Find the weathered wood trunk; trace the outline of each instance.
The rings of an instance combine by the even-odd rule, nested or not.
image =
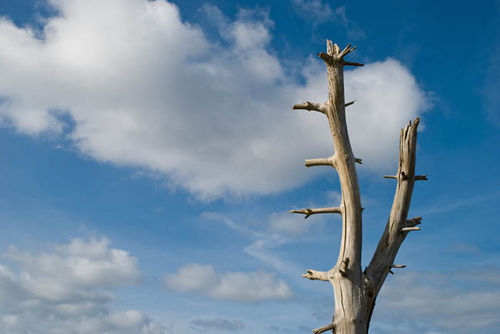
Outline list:
[[[320,53],[319,57],[326,63],[327,68],[329,97],[327,102],[322,104],[307,102],[295,105],[294,109],[314,110],[325,114],[328,120],[334,144],[334,155],[328,158],[306,160],[306,166],[331,166],[337,170],[341,188],[341,202],[338,207],[292,210],[291,212],[304,214],[306,219],[313,214],[326,213],[342,214],[342,233],[340,250],[337,262],[334,267],[325,272],[310,270],[302,276],[312,280],[329,281],[333,287],[335,298],[335,312],[332,322],[312,331],[316,334],[328,331],[339,334],[367,334],[376,298],[385,279],[391,268],[401,268],[405,266],[393,264],[397,251],[408,233],[419,229],[420,216],[407,221],[407,217],[414,181],[427,179],[425,175],[415,175],[416,138],[419,119],[401,130],[399,167],[397,175],[384,177],[397,179],[397,188],[391,213],[384,232],[369,266],[363,271],[361,270],[362,234],[362,212],[360,192],[355,163],[361,163],[361,159],[355,157],[351,148],[346,121],[345,107],[354,102],[345,103],[344,96],[343,67],[347,65],[354,66],[362,66],[362,64],[344,61],[344,57],[356,48],[349,45],[341,51],[337,45],[327,40],[327,53]]]

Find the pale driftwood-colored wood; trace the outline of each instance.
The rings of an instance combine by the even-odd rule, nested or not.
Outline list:
[[[337,45],[327,40],[327,53],[320,53],[319,57],[324,61],[327,67],[328,89],[328,101],[325,109],[333,141],[335,153],[331,158],[339,176],[341,189],[341,196],[342,232],[340,250],[336,265],[329,272],[328,278],[333,287],[335,296],[335,305],[334,324],[336,333],[364,334],[367,330],[365,318],[367,309],[364,303],[364,288],[361,267],[362,223],[362,212],[360,195],[355,163],[362,161],[356,159],[353,154],[349,139],[345,113],[343,68],[346,63],[343,57],[354,50],[350,45],[341,51]]]
[[[325,272],[308,269],[306,273],[301,276],[310,280],[314,280],[329,281],[329,276],[332,274],[329,272]]]
[[[409,232],[421,230],[415,226],[421,223],[421,217],[407,218],[414,182],[418,180],[427,180],[427,175],[415,175],[416,139],[419,118],[401,130],[398,175],[387,175],[383,177],[397,179],[397,188],[390,216],[378,246],[368,267],[362,272],[361,267],[362,233],[362,211],[359,187],[355,164],[363,161],[354,157],[350,143],[345,115],[345,107],[355,102],[344,103],[343,67],[347,65],[352,66],[364,66],[359,63],[345,61],[344,57],[356,48],[349,45],[341,51],[337,44],[327,41],[327,52],[317,54],[326,63],[328,82],[328,102],[321,104],[307,102],[295,105],[293,109],[315,110],[327,115],[334,146],[334,153],[331,157],[306,160],[306,166],[330,166],[336,169],[339,177],[341,190],[341,203],[339,207],[329,208],[293,210],[290,212],[304,214],[307,219],[311,214],[328,213],[340,213],[342,217],[342,232],[340,248],[337,262],[328,272],[309,270],[302,277],[312,280],[328,281],[333,285],[334,295],[335,311],[332,323],[313,330],[313,334],[318,334],[330,330],[338,334],[367,334],[376,298],[387,275],[392,272],[391,268],[405,268],[407,265],[395,265],[394,260],[401,244]]]
[[[324,158],[309,159],[305,161],[305,165],[306,167],[323,166],[330,166],[334,168],[335,168],[335,163],[333,155],[332,157]]]
[[[294,105],[292,109],[297,110],[301,110],[316,111],[325,114],[327,113],[325,111],[326,105],[325,103],[321,104],[317,103],[314,103],[307,101],[306,102]],[[355,100],[345,103],[345,107],[355,104]]]
[[[293,108],[294,109],[305,110],[312,111],[316,111],[320,112],[324,114],[325,113],[324,106],[325,105],[321,105],[318,103],[313,103],[308,101],[303,103],[294,105]]]
[[[289,212],[293,213],[304,214],[304,218],[306,219],[312,215],[316,214],[333,213],[341,213],[341,208],[339,207],[330,207],[328,208],[317,208],[313,209],[309,208],[297,210],[290,210]]]
[[[403,227],[401,230],[401,232],[408,232],[415,231],[419,231],[422,229],[419,227]]]
[[[314,333],[312,334],[320,334],[330,330],[332,330],[332,333],[336,333],[334,324],[332,323],[331,323],[322,327],[314,329],[312,332]]]
[[[421,217],[417,217],[407,220],[408,213],[415,180],[416,180],[415,171],[417,136],[417,130],[419,123],[419,117],[412,123],[411,123],[401,130],[400,138],[397,186],[390,215],[383,233],[376,250],[369,265],[365,271],[366,278],[370,285],[370,292],[367,303],[369,318],[369,322],[375,305],[375,301],[388,273],[390,273],[390,267],[393,263],[399,249],[409,232],[414,231],[419,231],[420,228],[414,226],[421,223]]]

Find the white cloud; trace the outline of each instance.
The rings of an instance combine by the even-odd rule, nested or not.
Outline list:
[[[0,102],[0,117],[20,132],[35,135],[48,131],[70,139],[81,152],[99,161],[142,168],[167,178],[171,184],[183,187],[200,198],[208,199],[229,194],[272,193],[298,186],[316,173],[303,168],[303,159],[332,153],[327,123],[320,115],[290,111],[292,104],[309,100],[323,101],[327,95],[324,66],[317,61],[304,65],[305,85],[285,75],[279,59],[270,48],[272,23],[265,17],[255,17],[244,12],[233,22],[219,15],[218,21],[225,43],[209,43],[199,28],[181,20],[177,7],[165,1],[126,0],[50,0],[61,15],[46,20],[41,40],[28,28],[19,28],[5,18],[0,20]],[[357,100],[348,117],[356,154],[365,160],[364,169],[387,167],[395,160],[399,128],[424,108],[425,98],[410,72],[394,59],[346,72],[346,94]],[[60,116],[69,116],[74,122],[69,127]]]
[[[217,319],[207,320],[200,319],[191,321],[192,328],[198,331],[216,330],[219,331],[223,330],[224,331],[237,331],[242,329],[246,326],[243,322],[235,320]]]
[[[272,299],[288,299],[291,295],[291,290],[285,282],[280,280],[276,280],[275,275],[265,272],[226,272],[222,274],[217,274],[211,265],[188,264],[178,269],[178,272],[166,275],[164,279],[166,287],[172,290],[180,292],[195,292],[214,299],[225,299],[246,302],[251,302]]]
[[[500,331],[500,305],[498,301],[500,297],[498,279],[494,280],[484,279],[484,268],[469,268],[456,273],[399,273],[384,286],[375,310],[374,323],[374,333],[466,333],[491,333]],[[500,275],[498,268],[488,268],[489,278]]]
[[[111,303],[113,299],[112,288],[138,283],[142,276],[137,266],[137,260],[125,251],[109,247],[109,242],[105,239],[85,241],[76,238],[68,244],[56,246],[53,251],[36,255],[11,248],[3,257],[12,264],[12,269],[5,264],[0,264],[0,332],[7,332],[11,334],[32,333],[43,333],[52,334],[67,333],[90,334],[98,333],[121,334],[165,334],[166,330],[159,324],[136,310],[117,312],[111,311]]]
[[[347,118],[349,126],[350,135],[353,140],[353,149],[358,156],[363,159],[363,164],[368,164],[370,168],[376,168],[381,169],[387,166],[387,161],[392,162],[396,161],[401,124],[406,124],[412,117],[416,116],[416,112],[424,107],[424,98],[421,91],[416,89],[417,85],[415,79],[407,69],[394,59],[388,59],[382,62],[376,62],[347,74],[346,85],[346,100],[356,100],[355,104],[349,109]],[[398,166],[394,164],[389,168],[393,169]]]
[[[462,281],[471,283],[472,282],[478,284],[488,284],[491,286],[495,286],[500,287],[500,267],[494,265],[475,266],[474,270],[460,271],[453,273],[453,276]],[[477,248],[472,248],[476,255],[479,251]]]

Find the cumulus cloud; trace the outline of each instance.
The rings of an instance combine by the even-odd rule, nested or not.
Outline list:
[[[303,170],[303,158],[332,153],[327,123],[320,115],[290,111],[291,105],[308,99],[322,101],[327,97],[324,66],[315,60],[304,65],[305,83],[300,83],[285,74],[280,61],[270,46],[272,23],[265,15],[252,15],[243,10],[234,22],[219,14],[218,19],[222,43],[208,41],[199,27],[183,21],[176,6],[166,1],[126,0],[49,0],[59,14],[46,20],[40,33],[27,27],[19,28],[6,18],[0,20],[0,119],[20,132],[34,136],[48,132],[71,141],[79,151],[99,161],[145,169],[166,178],[170,184],[182,187],[198,197],[208,199],[229,194],[268,193],[279,192],[299,185],[315,174]],[[357,100],[348,117],[354,147],[368,169],[386,167],[395,160],[399,128],[425,108],[425,97],[411,73],[397,61],[390,59],[346,72],[346,95]]]
[[[0,264],[0,331],[13,334],[30,333],[46,333],[50,334],[69,333],[90,334],[99,333],[120,334],[166,334],[165,329],[158,323],[136,310],[113,312],[110,305],[113,300],[112,288],[138,283],[141,278],[141,274],[137,266],[137,259],[131,256],[125,251],[109,247],[109,241],[105,239],[85,241],[80,239],[75,239],[68,244],[56,246],[53,251],[34,255],[11,248],[2,256],[15,270],[4,264]]]
[[[178,272],[166,275],[164,281],[167,288],[179,292],[191,292],[198,293],[210,298],[219,299],[225,299],[243,302],[252,302],[271,299],[286,299],[291,297],[291,291],[287,284],[283,281],[276,279],[274,275],[266,272],[228,272],[221,274],[216,273],[214,268],[210,265],[188,264],[178,269]]]
[[[389,333],[491,333],[500,331],[500,305],[498,301],[500,297],[499,279],[489,279],[500,276],[500,268],[469,268],[458,272],[449,274],[435,273],[400,273],[383,288],[374,316],[374,332]]]

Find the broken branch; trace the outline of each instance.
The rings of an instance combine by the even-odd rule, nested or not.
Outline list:
[[[316,54],[327,64],[331,64],[333,62],[334,58],[328,54],[323,52]]]
[[[419,227],[403,227],[401,230],[401,232],[406,232],[417,231],[421,231],[421,228]]]
[[[339,267],[339,272],[343,275],[341,276],[346,276],[348,270],[349,262],[350,262],[349,258],[347,258],[342,262],[341,267],[340,269]]]
[[[314,103],[307,101],[306,102],[299,104],[295,104],[293,107],[294,110],[298,110],[297,109],[301,110],[316,111],[320,112],[324,114],[325,112],[322,107],[323,106],[318,103]]]
[[[345,62],[344,60],[344,65],[351,66],[356,66],[360,67],[364,66],[364,64],[355,62]]]
[[[310,209],[310,208],[298,210],[292,210],[289,212],[294,213],[304,214],[306,216],[303,218],[307,219],[310,216],[314,214],[334,213],[338,213],[341,214],[341,208],[339,207],[332,207],[328,208],[324,208]]]
[[[408,266],[406,265],[393,265],[395,264],[391,265],[391,268],[405,268]]]
[[[306,278],[310,280],[314,280],[329,281],[328,276],[328,272],[317,271],[309,269],[308,269],[306,273],[307,274],[302,274],[302,277]]]
[[[334,167],[334,162],[333,157],[328,157],[330,158],[323,158],[309,159],[305,161],[305,165],[306,167],[321,166],[329,166]]]
[[[344,56],[353,51],[356,49],[356,46],[351,47],[351,44],[348,44],[342,51],[339,55],[339,59],[340,58],[342,59]]]
[[[421,222],[422,217],[418,216],[420,217],[415,217],[408,220],[407,221],[406,223],[407,227],[413,227],[422,223]]]
[[[334,329],[335,327],[333,323],[331,323],[324,326],[313,330],[312,333],[315,334],[320,334],[329,330],[332,330],[334,333],[335,331]]]

